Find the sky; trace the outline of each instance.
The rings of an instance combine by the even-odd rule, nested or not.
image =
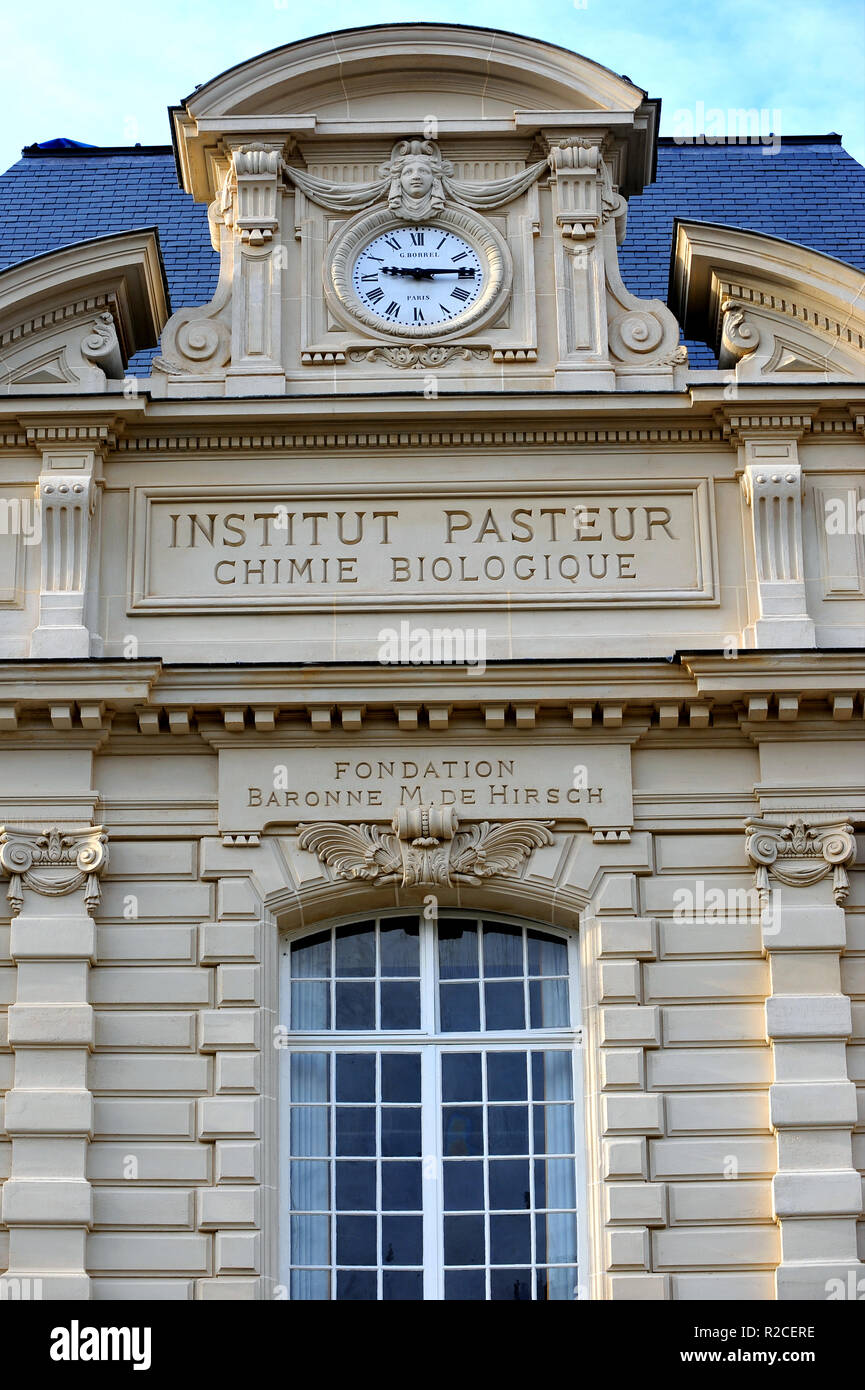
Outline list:
[[[367,24],[418,20],[456,22],[514,31],[557,43],[608,66],[662,100],[662,135],[722,131],[711,110],[754,109],[763,114],[764,133],[797,134],[841,133],[848,151],[865,164],[865,0],[715,0],[714,4],[677,0],[539,0],[529,4],[506,0],[319,0],[137,0],[41,0],[35,8],[6,0],[0,65],[4,113],[0,129],[0,170],[17,161],[22,146],[62,136],[98,145],[167,144],[171,140],[166,108],[226,68],[266,50],[314,34]]]

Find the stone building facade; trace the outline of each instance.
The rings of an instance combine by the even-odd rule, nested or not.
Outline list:
[[[827,1299],[862,1296],[865,1057],[865,891],[855,849],[865,818],[862,766],[865,569],[863,273],[846,256],[709,218],[676,217],[667,299],[634,294],[619,266],[651,252],[627,235],[628,201],[649,198],[656,168],[658,104],[628,80],[550,44],[468,28],[412,24],[348,31],[268,52],[207,82],[170,113],[190,243],[205,207],[220,274],[209,303],[171,303],[165,267],[183,262],[178,222],[167,241],[163,210],[81,235],[70,212],[55,241],[1,271],[0,792],[6,915],[0,926],[0,1265],[6,1296],[94,1299],[418,1298]]]

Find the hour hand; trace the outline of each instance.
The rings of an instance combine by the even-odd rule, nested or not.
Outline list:
[[[475,278],[477,271],[472,267],[432,267],[382,266],[382,273],[418,279],[425,278],[431,278],[436,275],[454,275],[460,278]]]

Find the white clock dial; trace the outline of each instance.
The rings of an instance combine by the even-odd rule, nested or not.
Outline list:
[[[380,234],[362,248],[355,259],[351,279],[354,291],[363,306],[392,329],[401,326],[414,329],[447,324],[457,319],[475,304],[483,291],[485,278],[482,261],[471,243],[443,227],[406,225]]]

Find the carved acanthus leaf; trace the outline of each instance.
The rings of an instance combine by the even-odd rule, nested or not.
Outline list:
[[[382,831],[378,826],[365,824],[358,826],[335,823],[322,823],[307,827],[300,827],[298,842],[300,847],[313,853],[333,870],[336,877],[351,880],[359,879],[373,881],[379,884],[390,882],[401,875],[402,861],[396,836]]]
[[[353,363],[374,362],[380,359],[397,368],[407,369],[431,368],[441,366],[456,357],[466,360],[489,360],[490,349],[453,345],[441,345],[403,344],[398,346],[377,345],[369,348],[349,349],[348,358]]]
[[[515,821],[497,824],[488,822],[476,823],[455,835],[450,865],[452,879],[474,882],[499,874],[512,874],[519,869],[523,861],[534,849],[553,842],[548,826],[553,822]]]
[[[474,823],[461,830],[453,808],[416,806],[396,811],[390,833],[373,824],[356,826],[330,822],[300,828],[299,846],[314,853],[331,868],[337,878],[368,881],[378,886],[400,879],[403,887],[447,885],[457,882],[476,884],[492,876],[514,874],[535,848],[552,842],[548,822],[520,821],[497,824],[488,822]]]

